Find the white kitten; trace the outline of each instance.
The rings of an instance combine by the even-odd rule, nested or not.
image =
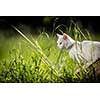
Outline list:
[[[75,60],[79,63],[81,63],[87,66],[88,67],[89,66],[94,62],[100,58],[100,42],[92,41],[83,41],[81,42],[73,40],[71,37],[64,33],[63,35],[57,34],[58,39],[57,44],[57,46],[61,49],[65,48],[68,52],[70,56],[73,60]]]

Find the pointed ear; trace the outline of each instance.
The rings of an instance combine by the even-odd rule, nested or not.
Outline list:
[[[61,35],[57,33],[56,35],[58,38],[62,36],[63,35]]]
[[[68,39],[67,34],[64,33],[63,35],[63,39],[66,40]]]

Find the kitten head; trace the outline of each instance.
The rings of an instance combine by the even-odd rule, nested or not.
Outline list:
[[[57,44],[58,48],[63,49],[66,43],[68,38],[66,34],[60,35],[61,34],[57,34],[58,40],[57,39]]]
[[[67,48],[71,45],[72,45],[74,41],[71,37],[64,33],[63,35],[57,34],[58,40],[57,39],[57,44],[58,48],[63,49],[63,48]]]

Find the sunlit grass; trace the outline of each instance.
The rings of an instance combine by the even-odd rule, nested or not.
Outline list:
[[[2,48],[3,48],[3,52],[2,50],[3,55],[0,62],[0,82],[64,82],[64,73],[69,73],[73,75],[73,71],[75,67],[72,67],[72,65],[75,66],[75,62],[73,60],[73,65],[71,62],[70,64],[70,60],[72,63],[72,60],[71,60],[66,52],[66,50],[63,50],[62,52],[57,48],[56,43],[56,37],[51,37],[47,38],[47,36],[43,35],[40,36],[36,38],[35,39],[41,47],[41,48],[44,53],[48,58],[50,61],[52,65],[52,66],[50,66],[44,62],[43,61],[43,57],[38,52],[34,52],[34,48],[21,37],[14,37],[10,39],[5,39],[3,42],[4,44]],[[59,57],[59,55],[60,51],[61,53]],[[54,70],[56,71],[57,73],[54,72]],[[52,70],[52,68],[55,69],[53,70]],[[69,69],[69,71],[66,70]],[[6,46],[7,48],[4,47]],[[51,68],[49,67],[53,67]],[[67,83],[67,80],[66,81]]]

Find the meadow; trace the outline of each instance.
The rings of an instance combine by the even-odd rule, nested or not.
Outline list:
[[[81,71],[81,74],[79,75],[75,73],[76,70],[79,65],[77,62],[72,60],[69,56],[66,50],[59,50],[56,43],[57,39],[56,34],[54,31],[49,36],[49,32],[43,31],[39,33],[39,35],[28,34],[28,35],[21,32],[15,27],[13,27],[17,33],[18,35],[7,38],[2,35],[1,34],[0,45],[0,82],[3,83],[63,83],[82,82],[96,82],[100,81],[96,79],[92,76],[94,75],[90,75],[89,72],[84,72],[83,68]],[[69,27],[66,27],[66,31],[72,37],[76,40],[80,40],[81,41],[85,39],[92,40],[91,32],[90,34],[87,30],[81,30],[75,23],[74,28],[71,24]],[[62,32],[64,32],[60,29],[61,25],[54,28]]]

